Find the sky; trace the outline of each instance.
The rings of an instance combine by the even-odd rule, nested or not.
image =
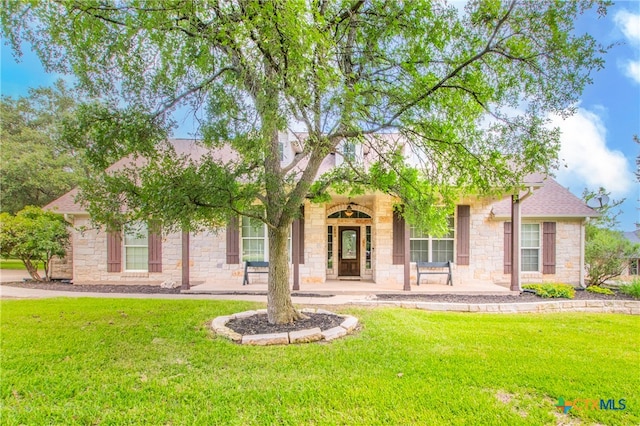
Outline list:
[[[640,135],[640,0],[616,2],[608,11],[607,16],[599,18],[593,14],[586,15],[578,19],[576,26],[579,33],[587,32],[604,45],[614,45],[605,57],[606,63],[604,68],[593,75],[593,84],[586,88],[574,115],[566,119],[551,117],[553,125],[562,130],[560,160],[562,165],[556,173],[556,179],[580,198],[585,189],[596,191],[601,187],[611,194],[611,200],[626,200],[620,207],[619,228],[624,231],[632,231],[640,221],[640,185],[635,176],[636,167],[635,160],[640,153],[640,145],[633,142],[633,135]],[[10,48],[3,42],[0,46],[0,93],[4,96],[18,97],[27,95],[29,88],[51,85],[60,75],[46,73],[37,57],[25,46],[20,62],[16,62]],[[192,126],[183,120],[178,121],[182,123],[174,133],[174,137],[189,137]],[[457,5],[464,3],[457,0]]]

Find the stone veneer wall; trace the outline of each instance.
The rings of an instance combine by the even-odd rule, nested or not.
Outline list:
[[[404,285],[404,265],[393,265],[393,205],[397,200],[387,195],[378,194],[375,196],[373,225],[374,231],[373,242],[374,282],[389,284],[397,286],[398,290],[402,290]]]
[[[73,236],[70,239],[70,246],[67,248],[65,257],[63,258],[54,257],[51,261],[51,275],[52,279],[73,279]]]

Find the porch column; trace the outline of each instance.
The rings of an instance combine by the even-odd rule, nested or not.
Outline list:
[[[410,278],[410,227],[403,218],[404,226],[404,286],[403,291],[411,291]]]
[[[181,290],[190,290],[190,267],[189,265],[190,255],[189,251],[190,247],[190,237],[188,231],[183,231],[182,234],[182,279]]]
[[[512,241],[512,261],[511,278],[510,291],[521,291],[520,282],[520,236],[521,232],[520,217],[520,199],[519,194],[512,195],[511,215],[512,231],[511,235]]]
[[[292,249],[293,271],[293,291],[296,291],[300,289],[299,282],[299,275],[300,253],[300,220],[296,219],[292,225]]]

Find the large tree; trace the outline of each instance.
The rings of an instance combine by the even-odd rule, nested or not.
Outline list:
[[[27,96],[15,98],[3,95],[0,101],[0,138],[2,145],[0,152],[0,186],[2,190],[1,211],[15,213],[28,205],[43,206],[62,195],[77,185],[81,172],[79,157],[72,148],[61,140],[62,126],[64,120],[72,114],[78,103],[76,91],[67,88],[61,79],[50,87],[32,88]]]
[[[470,1],[462,11],[443,2],[420,0],[403,2],[370,0],[228,1],[36,1],[8,3],[1,13],[4,34],[18,50],[22,41],[29,41],[49,70],[74,73],[83,89],[112,103],[113,109],[88,105],[68,136],[86,147],[96,166],[106,165],[104,155],[132,155],[145,157],[122,170],[99,175],[83,189],[84,198],[96,220],[107,222],[148,218],[161,219],[167,229],[198,229],[203,226],[220,226],[239,214],[259,219],[267,225],[269,246],[268,315],[270,322],[285,323],[299,318],[290,300],[286,246],[289,229],[306,197],[325,199],[333,184],[346,191],[379,190],[397,196],[406,220],[419,226],[443,230],[454,200],[461,193],[516,189],[524,174],[553,167],[558,150],[558,130],[547,127],[547,113],[569,114],[594,69],[601,67],[603,49],[590,36],[574,33],[574,21],[583,11],[605,13],[602,1]],[[200,120],[201,152],[197,161],[179,155],[165,142],[172,110],[180,106],[191,107]],[[345,141],[369,145],[377,159],[366,169],[350,159],[327,175],[317,176],[323,159]],[[290,128],[306,132],[302,150],[289,165],[280,164],[279,133]],[[421,161],[405,163],[397,146],[376,134],[397,131]],[[232,157],[217,155],[223,144],[233,150]],[[123,204],[129,208],[123,214],[116,206]]]

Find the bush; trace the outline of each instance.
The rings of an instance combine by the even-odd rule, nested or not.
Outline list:
[[[623,293],[631,296],[634,298],[640,299],[640,279],[635,279],[635,280],[628,284],[623,284],[625,285],[620,286],[619,291]]]
[[[608,295],[613,295],[615,294],[612,290],[598,286],[591,286],[587,287],[586,291],[593,293],[603,294]]]
[[[67,228],[68,224],[61,215],[50,212],[37,207],[27,206],[14,216],[7,213],[0,213],[0,256],[7,258],[16,258],[21,260],[31,277],[37,281],[49,281],[51,277],[51,261],[54,256],[63,257],[69,244],[70,235]],[[41,263],[44,268],[44,277],[39,276],[38,267]]]
[[[534,290],[539,297],[546,298],[567,298],[572,299],[575,295],[575,289],[571,286],[567,284],[555,283],[549,283],[547,284],[531,284],[523,285],[523,289],[529,289]]]

